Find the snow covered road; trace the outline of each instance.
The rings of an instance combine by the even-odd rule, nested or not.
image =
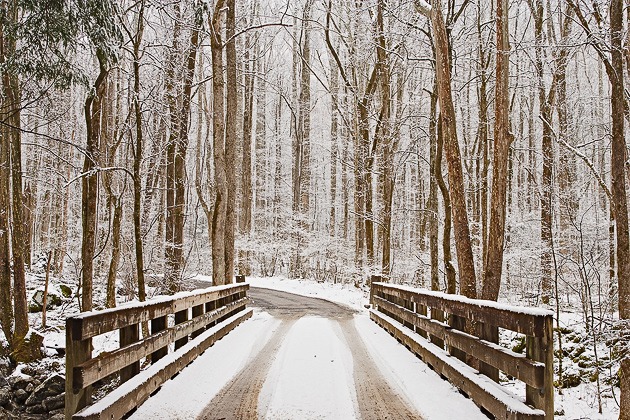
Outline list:
[[[252,307],[259,308],[253,317],[209,349],[175,378],[163,385],[161,390],[134,413],[131,419],[339,419],[486,419],[471,401],[460,394],[367,317],[346,306],[319,299],[253,287],[249,293]]]

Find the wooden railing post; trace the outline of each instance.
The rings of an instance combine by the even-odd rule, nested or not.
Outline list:
[[[499,340],[499,332],[498,327],[484,323],[479,323],[479,337],[482,339],[492,343],[498,344]],[[499,370],[491,365],[481,362],[479,362],[479,372],[487,376],[496,382],[499,382]]]
[[[205,305],[201,304],[203,305],[198,305],[193,307],[192,310],[192,317],[195,318],[200,316],[204,314]],[[195,331],[191,334],[191,338],[195,338],[203,332],[203,328]]]
[[[456,329],[461,331],[465,331],[466,323],[466,319],[457,315],[449,314],[449,324],[451,328]],[[450,347],[449,352],[452,356],[457,358],[462,361],[466,362],[466,353],[454,347]],[[433,308],[432,311],[433,314]]]
[[[184,309],[175,313],[175,325],[180,324],[188,320],[188,309]],[[188,342],[188,338],[187,336],[175,341],[175,344],[174,349],[177,350],[183,346]]]
[[[430,318],[440,322],[444,322],[445,318],[444,312],[435,308],[431,308],[430,311]],[[430,341],[437,346],[442,349],[446,348],[445,347],[444,340],[432,335],[430,335]],[[453,353],[450,348],[450,350],[449,350],[453,356]]]
[[[81,319],[67,318],[66,323],[66,372],[65,395],[65,416],[68,420],[74,414],[91,403],[91,386],[85,388],[75,389],[75,383],[74,368],[79,365],[85,362],[91,358],[92,348],[91,338],[81,340]]]
[[[154,334],[167,328],[167,317],[165,316],[155,318],[150,321],[151,327],[151,334]],[[162,347],[151,354],[151,363],[154,364],[160,359],[168,354],[168,347]]]
[[[236,283],[245,283],[246,279],[246,276],[244,275],[239,275],[241,274],[237,275],[236,276]]]
[[[544,333],[542,337],[526,336],[526,356],[533,360],[545,363],[544,383],[543,388],[536,388],[526,385],[526,403],[536,408],[544,410],[546,419],[553,419],[554,411],[553,364],[553,318],[549,316],[545,318],[544,329]]]
[[[120,346],[121,348],[138,341],[140,337],[139,334],[139,324],[133,324],[129,326],[119,329]],[[125,382],[140,372],[140,363],[141,362],[137,361],[120,370],[120,383]]]
[[[415,304],[415,313],[426,316],[427,314],[427,307],[417,302]],[[427,332],[422,329],[418,326],[415,326],[415,331],[423,337],[426,338],[428,337]]]

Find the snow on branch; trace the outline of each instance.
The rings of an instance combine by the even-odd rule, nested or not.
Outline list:
[[[432,10],[432,6],[425,0],[414,0],[414,3],[417,11],[427,17],[431,17],[430,16]]]

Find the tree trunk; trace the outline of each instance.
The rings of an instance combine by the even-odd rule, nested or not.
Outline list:
[[[328,231],[330,236],[335,237],[337,220],[336,206],[337,196],[337,176],[338,154],[339,128],[338,119],[339,117],[337,108],[339,103],[339,71],[335,64],[330,61],[330,81],[329,85],[330,93],[332,97],[331,111],[330,139],[331,143],[330,164],[330,199],[329,222]]]
[[[237,187],[236,176],[237,142],[237,123],[238,105],[236,44],[234,38],[236,22],[236,4],[235,0],[227,0],[226,33],[227,40],[226,47],[226,80],[227,84],[226,117],[225,159],[228,164],[225,168],[226,172],[227,192],[225,238],[225,283],[233,283],[234,274],[236,213],[236,199]]]
[[[438,240],[439,232],[438,209],[438,181],[437,179],[438,173],[441,177],[441,149],[439,162],[437,153],[438,141],[436,129],[437,109],[437,93],[434,91],[431,95],[429,138],[429,159],[430,163],[429,174],[429,194],[427,202],[428,222],[429,247],[431,267],[430,276],[430,284],[431,290],[440,291],[439,276],[439,269]],[[455,272],[449,261],[447,267],[447,276],[450,281],[452,276],[453,287],[455,285]],[[448,251],[450,255],[450,203],[449,201],[448,218]],[[445,203],[448,198],[448,193],[443,191],[443,195]],[[445,223],[445,234],[447,228]]]
[[[218,0],[215,6],[211,22],[210,21],[211,33],[213,104],[213,148],[215,171],[215,186],[216,192],[212,226],[212,245],[213,285],[222,285],[226,283],[225,250],[225,227],[228,189],[226,177],[225,146],[225,126],[224,93],[223,57],[221,32],[222,28],[222,10],[225,0]]]
[[[180,274],[180,265],[177,258],[176,233],[177,228],[176,215],[177,211],[176,204],[177,187],[176,176],[176,157],[181,126],[177,82],[180,66],[176,65],[180,47],[179,39],[181,35],[181,12],[179,3],[175,3],[173,37],[171,48],[166,66],[165,85],[165,95],[170,117],[170,130],[166,150],[166,189],[165,194],[166,200],[165,235],[164,286],[170,291],[176,290]]]
[[[142,189],[141,166],[143,158],[143,147],[144,147],[142,111],[139,98],[140,94],[140,45],[142,41],[144,26],[144,8],[145,2],[142,0],[139,6],[139,10],[137,28],[133,45],[133,73],[134,77],[133,82],[133,103],[135,119],[136,139],[133,167],[133,219],[136,272],[138,291],[138,297],[141,302],[146,300],[146,289],[144,273],[144,263],[142,221]],[[148,184],[147,188],[152,188]]]
[[[497,38],[496,72],[495,105],[494,154],[493,158],[492,191],[487,254],[485,256],[485,269],[482,292],[482,299],[497,301],[501,282],[505,236],[506,203],[508,180],[508,173],[509,151],[512,140],[509,124],[509,59],[508,4],[507,0],[498,0],[496,12]]]
[[[624,91],[623,68],[623,0],[611,0],[610,6],[611,70],[608,75],[611,83],[611,116],[612,120],[611,153],[611,164],[612,202],[614,210],[616,229],[617,261],[617,270],[619,297],[619,317],[623,320],[630,320],[630,247],[628,225],[628,213],[626,189],[625,164],[627,153],[624,131]],[[630,419],[630,354],[626,353],[621,362],[621,396],[620,419]]]
[[[243,150],[241,170],[241,212],[239,220],[239,233],[244,236],[251,234],[252,216],[252,141],[254,89],[254,73],[255,64],[253,64],[254,57],[250,56],[252,38],[248,32],[245,39],[244,58],[244,101],[243,124],[243,133],[242,146]],[[247,251],[241,251],[239,254],[239,273],[247,276],[251,275],[251,265],[250,265]]]
[[[116,306],[116,290],[115,286],[120,258],[120,250],[121,228],[123,213],[122,200],[118,198],[114,204],[114,210],[112,226],[112,251],[110,263],[108,271],[107,281],[106,302],[106,308],[112,308]]]
[[[12,347],[13,339],[12,335],[14,314],[13,309],[13,289],[11,283],[10,227],[10,155],[9,131],[10,129],[7,125],[3,125],[0,129],[0,312],[0,324],[11,347]],[[3,110],[2,115],[3,121],[6,117],[7,113],[4,108],[9,104],[2,103]]]
[[[82,270],[82,277],[81,286],[82,290],[81,301],[81,311],[92,311],[93,303],[93,264],[96,241],[97,222],[98,176],[96,169],[100,162],[99,150],[100,134],[100,125],[102,101],[106,85],[107,71],[102,53],[98,54],[100,71],[91,91],[85,101],[84,112],[87,130],[87,142],[83,167],[82,190],[82,243],[81,248]]]

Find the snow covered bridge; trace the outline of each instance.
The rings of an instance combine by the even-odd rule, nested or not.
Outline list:
[[[487,418],[479,407],[499,418],[553,418],[553,399],[548,399],[550,366],[546,358],[551,350],[546,341],[551,315],[544,311],[511,308],[397,286],[378,283],[371,286],[373,310],[361,311],[324,300],[240,284],[210,288],[111,310],[82,314],[68,319],[66,407],[66,418],[118,419],[126,415],[133,419],[242,419],[257,418],[280,419],[376,419]],[[447,312],[456,325],[465,326],[464,318],[514,330],[527,336],[527,356],[520,355],[456,329],[441,321]],[[459,359],[471,359],[465,355],[475,356],[478,369],[491,377],[496,377],[496,368],[526,383],[526,404]],[[120,349],[91,358],[90,340],[97,335],[117,330],[120,337]],[[111,375],[119,375],[123,384],[92,405],[88,405],[92,384]],[[144,340],[139,338],[143,323],[150,325],[150,334]],[[152,364],[141,372],[140,364],[148,355]],[[253,309],[244,307],[248,299]]]

